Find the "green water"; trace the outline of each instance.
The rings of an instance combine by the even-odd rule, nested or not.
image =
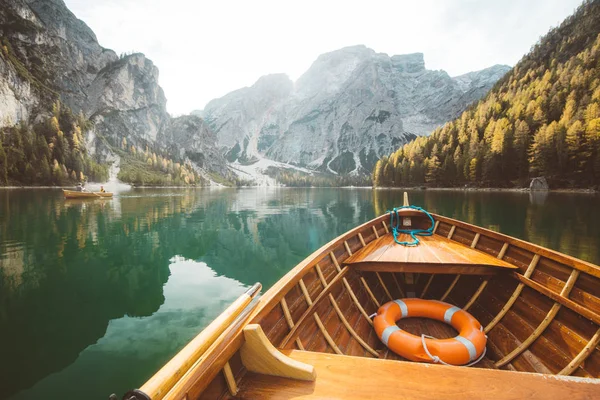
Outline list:
[[[402,192],[340,189],[136,190],[121,193],[112,200],[65,201],[58,190],[0,190],[0,399],[54,399],[105,398],[112,392],[120,393],[140,385],[250,285],[259,280],[267,289],[302,259],[332,238],[402,202]],[[532,197],[526,193],[489,193],[441,191],[410,192],[411,202],[426,209],[508,234],[596,263],[600,265],[600,197],[596,195],[554,193]]]

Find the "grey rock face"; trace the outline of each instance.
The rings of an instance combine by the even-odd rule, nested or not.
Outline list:
[[[222,98],[211,101],[202,114],[212,128],[218,132],[222,132],[219,136],[219,145],[230,162],[238,158],[243,161],[249,160],[270,147],[270,135],[266,133],[261,135],[261,129],[274,129],[277,123],[278,112],[293,91],[293,82],[284,74],[262,76],[252,87],[240,89],[227,95]],[[279,132],[273,133],[278,136]]]
[[[0,57],[0,127],[11,126],[19,121],[29,119],[30,110],[37,105],[38,101],[37,97],[33,96],[31,92],[31,86],[29,82],[21,80],[13,66],[4,58]]]
[[[86,116],[90,117],[95,123],[96,129],[104,135],[116,139],[119,144],[123,137],[127,138],[129,142],[138,144],[155,143],[159,134],[169,122],[170,118],[166,110],[166,99],[162,90],[158,84],[158,69],[142,54],[134,54],[116,61],[101,70],[87,89],[87,100],[83,105]]]
[[[11,62],[9,52],[14,53],[15,49],[5,45],[6,39],[10,37],[9,27],[12,21],[17,20],[21,21],[20,28],[27,32],[36,32],[40,23],[33,13],[22,0],[5,0],[0,7],[0,35],[3,39],[0,51],[0,127],[11,126],[24,119],[29,119],[31,110],[38,105],[39,101],[38,97],[33,94],[31,82],[23,78],[19,73],[15,65]]]
[[[129,143],[143,148],[147,145],[153,148],[197,160],[202,167],[225,176],[229,175],[225,160],[216,149],[215,136],[198,116],[184,124],[185,118],[172,120],[166,109],[166,99],[162,89],[158,84],[158,68],[142,54],[134,54],[119,58],[113,51],[100,46],[92,30],[68,10],[62,0],[0,0],[0,36],[7,39],[15,56],[22,65],[21,72],[5,53],[0,53],[0,126],[13,125],[22,120],[29,120],[48,111],[57,96],[76,113],[82,111],[95,125],[86,135],[88,150],[103,159],[110,159],[110,153],[104,144],[106,140],[118,147],[124,137]],[[185,143],[185,149],[178,146]]]
[[[86,101],[86,88],[95,79],[97,72],[118,59],[114,51],[102,47],[98,44],[95,34],[84,22],[80,20],[67,8],[62,0],[25,0],[26,5],[34,16],[32,21],[38,28],[34,35],[20,35],[17,39],[22,39],[17,45],[33,63],[32,58],[38,58],[43,62],[43,67],[48,73],[47,80],[49,85],[61,94],[61,100],[74,111],[79,113]]]
[[[225,160],[218,148],[216,144],[216,137],[205,122],[199,116],[189,115],[170,119],[168,124],[164,130],[162,130],[159,140],[164,146],[174,154],[176,154],[182,159],[189,159],[199,167],[204,170],[213,172],[226,177],[230,174]]]
[[[342,174],[369,173],[378,158],[393,151],[400,145],[418,135],[426,135],[438,126],[456,117],[472,102],[484,95],[503,74],[510,69],[506,66],[497,66],[453,78],[443,71],[426,70],[422,53],[391,56],[377,53],[364,46],[353,46],[319,56],[306,73],[300,77],[292,89],[291,81],[279,75],[263,77],[253,87],[241,89],[209,103],[203,111],[203,115],[217,134],[219,145],[230,161],[264,156],[279,161]]]
[[[504,65],[494,65],[494,66],[478,71],[472,72],[462,75],[453,78],[459,86],[459,87],[464,93],[464,97],[476,99],[482,98],[494,85],[494,84],[508,72],[508,67]]]

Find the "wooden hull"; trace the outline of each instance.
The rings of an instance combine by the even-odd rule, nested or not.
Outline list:
[[[435,214],[435,234],[412,249],[394,244],[390,237],[389,216],[384,215],[354,229],[328,243],[299,264],[256,301],[249,304],[239,316],[211,338],[203,335],[201,352],[199,342],[192,342],[140,389],[152,399],[241,398],[392,398],[400,395],[404,398],[523,398],[535,395],[546,397],[592,398],[600,393],[600,296],[600,267],[530,243]],[[406,361],[386,348],[375,335],[370,317],[381,305],[391,300],[406,297],[442,300],[467,310],[481,322],[488,337],[486,357],[472,368],[420,364]],[[413,334],[425,334],[440,338],[454,337],[457,333],[449,326],[433,320],[409,318],[398,322],[399,327]],[[412,226],[426,228],[430,220],[411,213]],[[314,368],[315,381],[306,380],[306,371],[301,371],[302,366]],[[258,344],[264,331],[264,351]],[[252,360],[268,360],[258,366]],[[206,328],[215,332],[215,324]]]
[[[89,199],[96,198],[94,199],[103,198],[112,198],[114,193],[103,192],[105,193],[99,192],[83,192],[75,191],[63,190],[64,197],[67,199]]]

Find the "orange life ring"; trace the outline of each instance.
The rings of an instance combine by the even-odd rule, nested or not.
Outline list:
[[[408,298],[388,302],[380,307],[373,322],[375,330],[379,338],[390,350],[407,359],[422,362],[437,362],[453,365],[463,365],[477,361],[485,354],[487,338],[480,323],[469,313],[457,307],[441,301]],[[422,317],[434,319],[450,324],[459,332],[458,336],[448,339],[436,339],[423,335],[419,337],[400,329],[395,322],[405,317]]]

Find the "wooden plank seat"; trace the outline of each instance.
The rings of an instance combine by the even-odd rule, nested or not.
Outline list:
[[[600,390],[600,380],[495,370],[445,366],[357,357],[293,350],[283,351],[283,353],[295,360],[315,367],[317,378],[314,382],[295,380],[253,373],[248,373],[243,380],[236,398],[287,399],[331,398],[358,399],[386,399],[391,398],[414,399],[489,399],[560,398],[567,398],[571,400],[596,398]]]
[[[357,269],[367,271],[410,272],[475,275],[489,275],[497,272],[518,269],[514,265],[493,256],[438,235],[418,237],[421,243],[417,246],[405,246],[397,244],[391,234],[386,234],[358,250],[354,254],[344,261],[344,264],[351,265]],[[410,235],[402,233],[397,240],[404,241],[412,241]]]

